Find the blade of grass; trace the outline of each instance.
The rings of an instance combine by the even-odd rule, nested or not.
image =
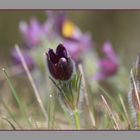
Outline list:
[[[127,121],[129,126],[131,126],[131,123],[129,118],[128,115],[124,102],[121,96],[119,95],[120,102],[122,106],[125,116],[125,117]]]
[[[39,129],[39,127],[35,119],[31,117],[30,116],[29,120],[33,125],[33,129],[36,128],[34,129]]]
[[[30,72],[26,63],[22,54],[22,52],[21,52],[19,47],[17,46],[19,45],[15,45],[16,50],[21,60],[21,61],[26,73],[31,84],[35,94],[35,96],[41,109],[44,116],[46,120],[46,123],[48,123],[48,115],[46,110],[43,104],[39,93],[37,88],[36,87],[36,86]]]
[[[140,100],[138,90],[136,84],[136,83],[132,69],[131,68],[130,76],[131,74],[132,81],[134,88],[135,92],[134,93],[136,97],[139,109],[140,107]]]
[[[122,113],[121,112],[120,108],[119,108],[117,103],[116,102],[115,98],[112,98],[108,92],[103,88],[99,85],[98,86],[99,88],[107,98],[111,101],[113,105],[118,111],[118,112]]]
[[[54,93],[53,93],[49,95],[49,98],[48,103],[49,101],[48,110],[48,128],[51,129],[54,127],[55,115],[55,97]],[[44,71],[45,75],[50,75],[49,74],[49,72],[47,68],[46,58],[46,54],[44,52],[43,59],[44,67]],[[46,91],[44,92],[49,93],[50,92],[48,86],[50,87],[51,85],[50,81],[51,82],[49,77],[47,76],[45,78],[45,84],[48,85],[45,89]]]
[[[136,116],[137,118],[137,130],[140,130],[140,112],[137,112]]]
[[[116,120],[114,115],[111,110],[106,100],[102,94],[101,97],[101,98],[107,110],[108,114],[111,118],[112,122],[113,121],[115,125],[114,129],[115,128],[119,130],[119,126]]]
[[[22,74],[24,71],[21,66],[21,64],[20,64],[18,65],[17,65],[7,68],[7,72],[9,77],[13,77],[17,75]],[[4,82],[5,80],[5,76],[1,76],[3,77],[0,77],[0,83]]]
[[[84,72],[81,64],[79,64],[79,70],[82,76],[82,82],[81,80],[83,88],[85,92],[84,93],[85,101],[89,114],[93,127],[95,127],[96,126],[95,121],[95,119],[92,111],[91,110],[90,103],[89,102],[87,90],[86,85]]]
[[[16,128],[12,122],[6,118],[1,118],[4,120],[14,129],[12,130],[16,130]]]
[[[52,94],[50,94],[49,99],[50,97],[49,103],[49,107],[48,105],[49,110],[48,111],[48,128],[52,129],[54,125],[54,118],[55,108],[54,95]]]
[[[27,114],[23,105],[21,101],[17,95],[16,91],[7,73],[5,69],[4,68],[2,69],[5,75],[5,77],[11,90],[14,97],[16,101],[19,106],[20,110],[21,111],[23,116],[25,117],[30,128],[32,127],[31,123],[29,122]]]
[[[18,123],[13,114],[5,103],[1,98],[1,102],[4,107],[7,111],[10,117],[11,117],[18,127],[22,129],[22,127],[19,123],[19,121]]]

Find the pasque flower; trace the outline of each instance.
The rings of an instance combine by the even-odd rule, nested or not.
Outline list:
[[[105,57],[99,60],[98,64],[99,68],[99,71],[95,77],[97,78],[95,79],[101,80],[105,79],[116,74],[118,70],[118,64],[117,57],[113,49],[112,48],[111,43],[109,42],[105,42],[103,46],[102,51],[104,53]]]
[[[77,26],[71,21],[67,18],[66,19],[65,12],[63,11],[49,11],[47,12],[48,14],[48,21],[50,21],[56,33],[60,36],[65,39],[76,41],[79,41],[82,36],[84,35],[78,27],[79,26]]]
[[[51,78],[50,78],[58,90],[58,93],[57,93],[60,104],[64,110],[66,112],[70,114],[73,118],[74,119],[76,128],[80,129],[80,124],[78,106],[79,108],[80,102],[79,104],[81,97],[81,76],[76,70],[74,75],[73,73],[74,69],[74,63],[70,56],[69,56],[67,51],[65,47],[61,44],[59,44],[56,49],[56,52],[55,52],[51,49],[46,53],[47,57],[48,68],[50,72],[51,76],[56,80],[54,80]]]
[[[69,52],[70,56],[74,59],[72,60],[75,60],[75,62],[79,62],[82,58],[83,53],[86,53],[88,50],[92,45],[92,43],[90,35],[86,34],[87,35],[82,36],[79,41],[76,41],[64,40],[63,44],[65,44],[63,45],[67,47],[66,48]]]
[[[73,61],[70,56],[69,56],[67,51],[63,45],[61,44],[59,44],[56,49],[56,51],[55,53],[52,49],[48,49],[50,50],[46,53],[47,57],[47,62],[49,71],[52,77],[57,80],[63,80],[61,81],[69,80],[72,76],[74,70],[74,66]]]
[[[43,34],[42,27],[36,19],[32,18],[30,21],[30,22],[28,25],[26,22],[22,21],[20,22],[19,27],[21,34],[25,42],[24,42],[27,47],[31,48],[38,45],[40,42],[41,38]]]

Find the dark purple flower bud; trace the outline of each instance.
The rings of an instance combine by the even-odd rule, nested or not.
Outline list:
[[[31,70],[34,68],[35,64],[33,60],[28,54],[26,54],[28,53],[23,51],[22,53],[25,61],[30,71]],[[11,53],[11,57],[15,65],[21,65],[22,66],[21,60],[15,48],[13,49],[12,49]]]
[[[49,70],[52,77],[58,80],[68,80],[70,79],[72,75],[74,70],[74,66],[73,61],[70,57],[69,55],[68,57],[68,53],[64,46],[61,44],[60,43],[57,47],[56,52],[55,52],[51,49],[50,48],[47,54],[46,52],[47,57],[47,61]]]

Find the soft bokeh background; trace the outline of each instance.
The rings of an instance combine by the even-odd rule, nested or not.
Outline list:
[[[93,38],[96,43],[100,46],[105,40],[109,40],[112,42],[113,46],[118,54],[119,54],[123,62],[128,68],[129,69],[134,61],[136,56],[139,51],[140,37],[140,11],[86,11],[82,11],[76,10],[78,11],[67,11],[68,17],[75,23],[84,31],[87,31],[91,32]],[[19,21],[23,20],[28,21],[31,17],[35,17],[41,22],[45,21],[46,16],[45,11],[1,11],[0,14],[0,65],[1,67],[9,64],[9,49],[13,47],[15,43],[20,43],[21,39],[21,37],[19,33],[19,29],[18,27]]]
[[[107,40],[111,41],[113,47],[116,53],[117,53],[121,63],[122,64],[126,67],[128,73],[129,72],[132,65],[135,61],[137,55],[140,50],[140,11],[114,11],[116,10],[110,11],[82,11],[76,10],[78,11],[67,11],[67,14],[68,18],[72,20],[81,30],[85,32],[87,31],[91,33],[93,40],[97,47],[101,47],[103,43]],[[31,17],[35,17],[36,18],[42,23],[45,21],[47,16],[45,11],[0,11],[0,68],[5,67],[5,68],[10,66],[11,64],[10,55],[10,49],[13,48],[16,43],[20,44],[22,40],[21,37],[19,30],[19,22],[23,20],[28,22]],[[26,100],[31,96],[32,102],[28,102],[27,105],[29,110],[34,109],[38,109],[31,105],[32,104],[36,103],[36,102],[33,97],[29,94],[30,92],[29,87],[30,89],[29,82],[26,76],[23,81],[23,77],[17,77],[17,78],[14,82],[14,86],[16,87],[17,91],[21,91],[26,94],[22,94],[22,96],[25,96]],[[6,99],[8,105],[9,100],[7,100],[6,91],[8,95],[10,90],[7,85],[3,85],[2,86],[0,82],[1,88],[5,90],[1,90],[1,95],[3,94]],[[128,77],[124,77],[128,80],[127,84],[129,83],[129,76],[127,75]],[[128,93],[129,87],[127,86],[128,88],[124,90],[126,91],[124,92]],[[3,74],[1,71],[0,75],[0,79],[1,78]],[[20,88],[18,83],[19,79],[21,81],[19,82],[21,87]],[[109,89],[110,85],[106,87]],[[127,100],[127,97],[123,100]],[[125,85],[122,81],[121,82]]]

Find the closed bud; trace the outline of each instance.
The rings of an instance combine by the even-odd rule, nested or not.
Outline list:
[[[63,45],[61,44],[59,44],[56,49],[56,51],[55,53],[52,49],[48,49],[50,50],[46,53],[47,57],[48,68],[51,75],[54,79],[59,80],[65,81],[70,79],[73,73],[74,68],[73,61],[70,56],[69,56],[67,51]]]

